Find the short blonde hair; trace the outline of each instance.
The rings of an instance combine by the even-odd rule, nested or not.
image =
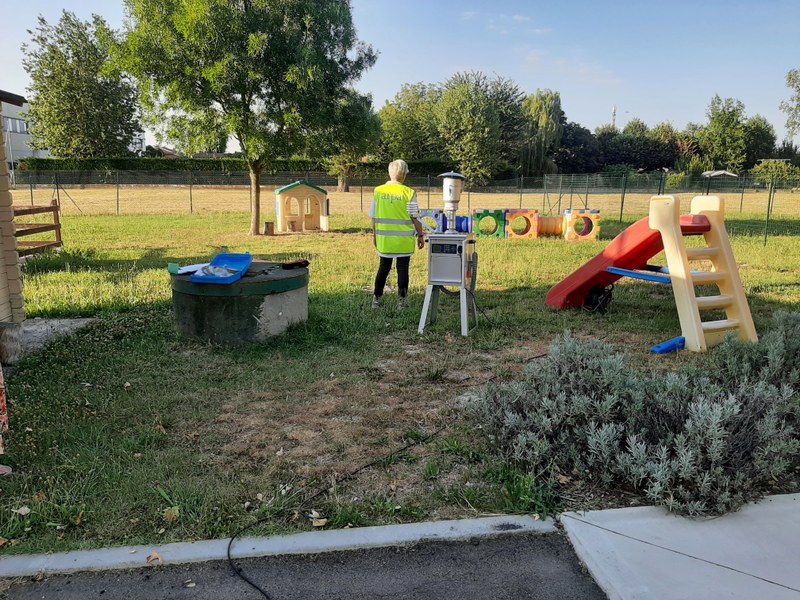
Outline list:
[[[400,182],[404,182],[408,174],[409,170],[408,164],[403,160],[399,159],[391,162],[388,167],[388,171],[391,179]]]

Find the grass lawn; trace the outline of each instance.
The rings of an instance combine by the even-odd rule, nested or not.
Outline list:
[[[420,253],[412,262],[411,308],[401,312],[390,295],[381,311],[370,309],[370,286],[378,263],[358,197],[331,217],[331,233],[249,238],[249,214],[215,209],[190,214],[81,214],[64,212],[62,253],[38,257],[23,268],[28,317],[97,316],[93,325],[24,359],[7,374],[11,435],[4,461],[16,472],[0,483],[0,533],[2,552],[19,553],[223,537],[264,515],[276,517],[251,531],[265,533],[313,526],[296,508],[316,510],[331,528],[507,512],[552,512],[560,503],[532,476],[519,473],[494,457],[479,427],[462,416],[459,399],[487,382],[515,379],[563,329],[608,340],[626,349],[643,366],[663,369],[698,359],[688,353],[656,358],[648,354],[649,346],[680,334],[670,288],[642,283],[618,284],[610,313],[604,316],[550,310],[542,303],[549,288],[594,255],[629,222],[604,221],[601,242],[570,244],[553,238],[529,242],[479,239],[480,264],[476,297],[481,311],[479,328],[468,339],[460,336],[456,301],[444,297],[438,322],[421,337],[416,332],[426,280],[426,256]],[[220,251],[251,252],[256,258],[280,261],[303,258],[310,260],[309,321],[265,343],[231,348],[183,340],[174,333],[167,262],[203,263]],[[800,246],[796,237],[770,237],[768,245],[750,224],[757,216],[731,214],[734,247],[757,326],[765,329],[774,310],[800,310]],[[560,506],[620,503],[588,493],[582,498],[562,499]],[[379,462],[342,482],[342,478],[371,461]],[[150,202],[155,194],[141,189],[141,202]]]

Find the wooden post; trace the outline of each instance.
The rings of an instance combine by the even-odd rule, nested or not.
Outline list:
[[[51,200],[51,205],[53,209],[53,220],[55,227],[55,234],[56,242],[60,245],[58,246],[62,245],[62,237],[60,223],[60,207],[55,199]]]

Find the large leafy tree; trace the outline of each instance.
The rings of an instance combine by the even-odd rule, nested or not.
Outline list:
[[[622,134],[637,137],[643,137],[647,136],[650,130],[646,124],[639,118],[632,118],[625,126],[622,131]]]
[[[448,157],[457,164],[462,174],[475,184],[485,183],[500,167],[501,130],[500,115],[493,104],[490,93],[488,79],[481,73],[456,74],[444,84],[440,100],[434,111],[438,132]]]
[[[474,183],[480,184],[486,182],[497,172],[512,169],[518,164],[524,118],[521,104],[524,94],[513,81],[498,77],[491,79],[481,72],[456,73],[442,85],[433,112],[439,139],[444,153],[443,157],[456,163],[461,172]]]
[[[152,128],[159,142],[173,147],[181,153],[189,156],[200,153],[222,153],[226,151],[228,142],[228,131],[218,112],[211,110],[207,110],[202,112],[190,115],[184,114],[173,115],[164,120],[160,114],[145,114],[145,123]]]
[[[393,158],[408,160],[439,158],[445,153],[436,125],[434,109],[441,95],[439,86],[420,83],[416,84],[404,84],[392,100],[384,105],[379,112],[383,133],[383,140]]]
[[[249,168],[253,194],[250,234],[258,234],[260,225],[260,175],[276,158],[290,156],[304,148],[310,134],[330,126],[339,114],[339,103],[348,93],[349,87],[377,58],[372,48],[359,41],[352,20],[350,0],[125,0],[128,13],[128,34],[120,54],[122,64],[140,80],[149,110],[161,112],[167,119],[171,114],[193,115],[210,110],[217,112],[230,133],[236,138]]]
[[[27,32],[31,35],[31,43],[23,45],[23,65],[31,79],[28,96],[30,103],[28,114],[31,123],[32,147],[46,149],[55,156],[87,158],[121,156],[130,153],[129,147],[137,134],[141,132],[135,88],[129,78],[111,64],[109,49],[114,41],[114,33],[100,16],[93,15],[90,22],[81,21],[73,13],[64,11],[57,24],[52,25],[40,16],[35,30]]]
[[[380,140],[381,132],[381,123],[373,109],[371,96],[360,94],[354,90],[350,90],[339,102],[336,112],[336,117],[329,127],[311,139],[312,146],[309,152],[324,154],[329,173],[338,177],[338,190],[348,192],[351,179],[357,166],[368,152],[376,148]]]
[[[792,93],[791,98],[787,101],[781,102],[780,107],[787,115],[786,127],[790,134],[794,135],[800,132],[800,69],[792,69],[787,74],[786,79],[786,83]]]
[[[520,156],[524,141],[524,130],[526,119],[523,108],[524,93],[513,80],[497,76],[489,81],[488,92],[491,103],[498,116],[500,124],[500,151],[501,168],[508,170],[514,169],[520,165]]]
[[[601,149],[596,137],[589,130],[574,122],[569,122],[564,126],[560,146],[554,151],[553,160],[561,173],[594,173],[600,170],[603,160]]]
[[[540,175],[552,169],[547,168],[548,162],[552,163],[552,154],[559,147],[566,119],[562,109],[559,92],[545,89],[528,96],[522,103],[522,108],[525,119],[525,132],[522,159],[523,175]]]
[[[746,160],[746,149],[744,117],[745,111],[744,105],[741,101],[731,98],[721,99],[719,95],[715,95],[710,104],[707,113],[709,124],[699,132],[699,142],[704,155],[713,163],[714,168],[725,169],[735,172],[739,171],[744,165]]]
[[[755,166],[759,160],[772,158],[776,152],[776,148],[777,138],[774,127],[761,115],[756,115],[747,119],[744,124],[744,131],[746,155],[744,167],[749,169]]]

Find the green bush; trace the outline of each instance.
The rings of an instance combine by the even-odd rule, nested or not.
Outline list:
[[[800,438],[798,430],[800,367],[800,314],[778,314],[775,327],[757,346],[729,339],[697,367],[672,373],[643,373],[629,366],[625,355],[597,340],[580,340],[567,333],[555,340],[546,359],[529,365],[523,382],[491,385],[483,389],[472,409],[507,460],[535,472],[549,472],[554,480],[561,474],[633,489],[652,502],[686,515],[722,514],[764,494],[776,480],[800,465]]]
[[[686,180],[686,175],[681,173],[675,173],[667,176],[666,183],[666,189],[669,190],[681,189],[684,187]]]
[[[31,157],[20,160],[20,169],[32,171],[116,171],[204,171],[247,172],[248,168],[246,160],[238,158],[187,158],[183,157],[173,158],[131,157],[89,159],[85,158],[36,158]],[[281,159],[272,164],[267,172],[291,172],[324,171],[319,161],[300,159]]]

